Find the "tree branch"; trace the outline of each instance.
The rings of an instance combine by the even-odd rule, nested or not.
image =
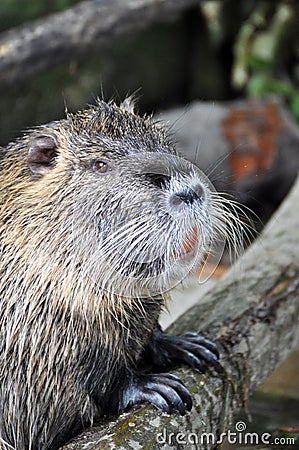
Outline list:
[[[177,17],[182,10],[192,6],[198,5],[198,0],[86,0],[67,10],[35,21],[28,25],[21,26],[5,32],[0,35],[0,83],[12,84],[23,80],[57,65],[80,57],[90,51],[103,47],[117,38],[144,29],[152,24],[169,21]]]
[[[177,439],[192,439],[188,444],[190,449],[197,447],[190,442],[198,442],[201,448],[213,448],[212,439],[218,439],[221,433],[226,431],[241,408],[246,404],[249,394],[267,378],[273,371],[299,344],[299,241],[298,237],[299,221],[298,209],[299,199],[299,178],[292,191],[268,225],[261,236],[236,264],[204,298],[204,305],[198,304],[188,311],[171,327],[170,331],[175,334],[181,334],[188,331],[196,331],[206,335],[218,344],[221,351],[221,360],[225,370],[225,376],[216,376],[210,373],[203,375],[189,369],[181,369],[177,371],[190,390],[194,401],[194,406],[190,414],[184,417],[165,414],[146,404],[127,413],[112,421],[106,421],[87,431],[63,448],[64,450],[124,448],[142,449],[178,448]],[[214,433],[208,437],[203,433]]]

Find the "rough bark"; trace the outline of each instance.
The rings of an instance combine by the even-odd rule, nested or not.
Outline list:
[[[87,52],[101,47],[124,35],[141,30],[152,24],[173,20],[183,10],[192,6],[198,5],[198,0],[86,0],[67,10],[35,21],[29,24],[4,32],[0,36],[0,83],[12,84],[23,80],[57,65],[81,57]]]
[[[299,178],[295,186],[276,214],[269,223],[261,236],[237,263],[203,299],[203,304],[199,303],[183,315],[170,329],[172,333],[179,334],[189,331],[201,332],[217,342],[221,351],[221,359],[225,372],[222,377],[211,373],[204,375],[188,369],[181,369],[177,371],[190,390],[194,403],[191,413],[183,417],[161,413],[149,405],[145,404],[111,421],[107,421],[87,431],[63,448],[67,450],[92,449],[165,449],[180,448],[197,449],[214,449],[213,439],[218,439],[221,433],[228,430],[239,410],[245,405],[250,394],[299,344],[299,217],[298,213],[299,195]],[[188,440],[183,446],[176,441]],[[214,433],[209,437],[203,433]],[[197,446],[191,442],[198,442]]]

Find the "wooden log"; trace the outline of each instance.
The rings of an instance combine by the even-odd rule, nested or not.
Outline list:
[[[0,34],[0,83],[9,85],[24,80],[64,62],[68,62],[83,56],[88,52],[98,49],[112,42],[117,38],[142,30],[153,24],[173,20],[186,8],[198,5],[198,0],[86,0],[71,8],[60,13],[54,14],[5,32]]]
[[[184,314],[169,330],[174,334],[181,334],[188,331],[200,332],[218,343],[221,353],[221,359],[225,373],[221,376],[210,373],[203,375],[189,369],[179,369],[177,372],[190,390],[194,403],[191,413],[183,417],[163,413],[146,404],[132,410],[111,421],[105,421],[86,431],[63,448],[64,450],[143,449],[174,449],[184,445],[189,449],[213,449],[224,437],[220,435],[229,430],[237,413],[246,403],[249,396],[299,344],[299,216],[298,212],[299,196],[299,178],[292,191],[269,223],[260,237],[236,264],[204,298],[204,304],[199,303]]]

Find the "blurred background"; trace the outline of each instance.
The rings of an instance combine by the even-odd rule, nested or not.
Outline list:
[[[194,100],[230,101],[241,97],[260,98],[278,97],[284,101],[295,120],[299,120],[299,7],[296,1],[231,0],[217,1],[163,1],[168,7],[160,12],[158,6],[150,11],[140,7],[138,22],[129,22],[128,15],[134,13],[138,1],[117,1],[41,0],[0,0],[0,32],[10,30],[9,34],[2,33],[0,60],[0,89],[1,145],[5,143],[27,127],[63,117],[65,105],[71,110],[83,108],[97,97],[122,99],[128,94],[137,93],[139,112],[149,112],[167,109],[174,106],[185,105]],[[55,18],[54,13],[62,13],[71,7],[81,6],[81,10],[73,10],[84,19],[84,11],[91,7],[92,3],[112,5],[103,9],[100,20],[84,22],[85,30],[81,30],[66,16],[61,25],[74,30],[57,29],[54,22],[47,23],[47,19]],[[111,20],[111,29],[106,29],[107,39],[100,39],[101,21]],[[131,9],[119,16],[123,30],[116,22],[117,10],[123,11],[127,2]],[[34,36],[18,27],[23,25],[34,26]],[[76,47],[67,41],[66,36],[76,41]],[[16,55],[15,61],[10,57],[14,51]]]
[[[0,145],[3,146],[30,127],[65,117],[65,108],[72,112],[84,108],[98,97],[119,102],[133,93],[138,97],[137,108],[140,113],[154,113],[178,125],[177,132],[183,153],[195,155],[198,143],[204,138],[200,156],[206,167],[218,167],[214,183],[223,190],[233,193],[237,199],[254,210],[261,222],[265,223],[288,192],[299,170],[299,1],[230,0],[212,1],[180,0],[140,0],[0,0]],[[297,351],[255,394],[249,405],[253,430],[270,431],[296,437],[299,449],[299,355]],[[188,307],[198,295],[193,286],[188,293],[178,294],[178,303]],[[173,318],[182,312],[174,310]],[[170,322],[164,317],[164,326]]]

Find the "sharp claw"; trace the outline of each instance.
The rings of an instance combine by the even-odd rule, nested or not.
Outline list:
[[[182,403],[183,404],[185,404],[188,411],[192,408],[192,402],[190,394],[186,387],[184,385],[182,381],[177,377],[171,374],[163,374],[162,378],[160,374],[158,375],[154,375],[152,379],[155,383],[160,385],[161,386],[165,387],[165,386],[175,391],[177,395]],[[163,392],[159,390],[157,391],[161,393],[165,393],[165,391]],[[167,384],[164,384],[166,380]],[[180,409],[178,407],[179,411],[181,413]]]
[[[209,350],[204,347],[199,345],[197,346],[194,345],[188,350],[191,351],[199,357],[203,359],[207,364],[211,364],[213,365],[218,363],[218,359],[216,357],[214,353],[210,352],[210,350]]]
[[[179,394],[174,387],[160,383],[152,382],[147,383],[147,388],[153,390],[157,392],[166,399],[167,402],[170,402],[173,407],[180,412],[181,416],[185,414],[185,408],[184,403],[182,399]]]
[[[152,375],[152,376],[154,380],[159,380],[160,376],[161,377],[174,381],[181,384],[181,385],[185,385],[184,384],[180,378],[173,374],[169,373],[158,373],[160,374]]]
[[[182,400],[186,405],[188,410],[190,410],[192,406],[192,402],[190,394],[188,390],[181,381],[171,385],[176,391],[179,395]]]
[[[217,363],[215,363],[213,367],[214,367],[214,368],[218,374],[223,374],[224,372],[224,370],[221,364],[217,361]]]
[[[185,405],[186,405],[187,409],[188,410],[190,411],[192,407],[192,400],[189,392],[185,386],[182,386],[181,389],[180,394],[183,400]]]
[[[223,371],[222,367],[219,362],[214,353],[212,353],[204,347],[199,346],[197,348],[195,347],[188,351],[191,352],[198,358],[201,363],[196,368],[204,372],[205,372],[208,367],[211,366],[218,372],[216,373],[222,373]]]
[[[200,335],[193,333],[187,333],[183,335],[182,338],[187,338],[187,340],[189,340],[194,343],[196,343],[206,348],[216,355],[218,360],[219,358],[219,352],[217,346],[212,342]]]
[[[147,391],[149,392],[144,392],[144,398],[141,400],[146,400],[152,404],[157,408],[169,414],[171,413],[171,406],[161,393],[156,391]]]
[[[192,408],[192,401],[189,392],[178,378],[171,374],[147,374],[136,378],[134,382],[124,391],[122,403],[123,407],[140,403],[144,401],[148,401],[158,408],[169,414],[173,410],[177,410],[182,415],[183,415]]]
[[[188,365],[198,370],[203,373],[205,372],[206,368],[205,364],[193,353],[191,352],[185,351],[184,353],[183,362]]]
[[[182,336],[176,344],[175,350],[176,352],[176,358],[181,362],[196,368],[202,372],[205,372],[208,367],[213,366],[219,373],[220,364],[219,364],[217,355],[204,345],[200,344],[201,340],[190,340]]]
[[[152,367],[158,371],[169,370],[177,366],[182,363],[186,364],[203,372],[210,366],[214,367],[217,372],[219,373],[223,372],[218,360],[219,360],[219,353],[216,345],[200,335],[193,333],[187,333],[181,336],[172,336],[163,333],[158,329],[153,336],[153,342],[148,345],[150,350],[148,355],[145,353],[145,360],[148,358],[151,363],[152,360]],[[172,377],[166,375],[169,379]],[[179,379],[177,381],[181,383]]]

